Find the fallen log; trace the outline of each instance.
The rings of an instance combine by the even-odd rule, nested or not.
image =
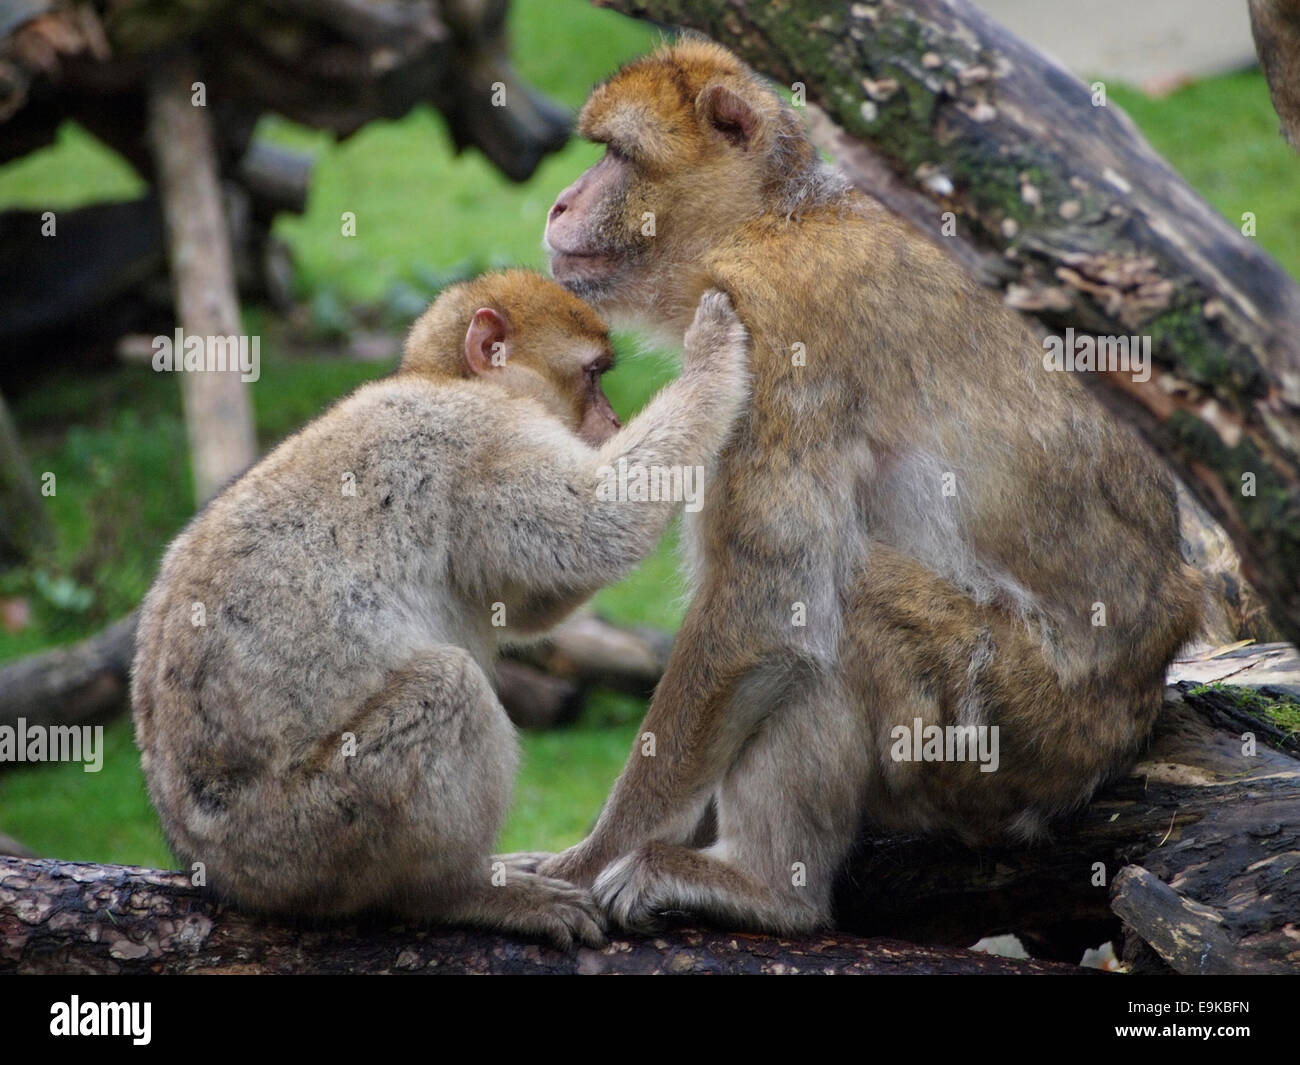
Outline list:
[[[564,621],[540,641],[506,651],[510,657],[532,665],[555,677],[570,679],[586,686],[594,686],[648,699],[663,673],[673,640],[670,634],[645,627],[626,628],[614,625],[594,614],[580,613]]]
[[[815,8],[785,0],[594,0],[601,7],[706,32],[784,86],[796,86],[829,117],[821,143],[836,155],[848,177],[954,255],[1042,328],[1116,337],[1150,337],[1153,367],[1145,383],[1119,372],[1081,374],[1100,400],[1138,428],[1233,539],[1250,579],[1289,641],[1300,642],[1300,339],[1300,286],[1272,259],[1192,190],[1147,143],[1119,108],[990,19],[971,0],[880,0]]]
[[[1255,713],[1262,697],[1249,691],[1182,681],[1171,689],[1149,750],[1125,777],[1101,792],[1091,805],[1039,846],[972,849],[954,843],[914,837],[865,837],[837,886],[837,922],[863,936],[887,934],[921,942],[968,944],[983,936],[1014,932],[1036,956],[1074,960],[1086,948],[1123,935],[1128,959],[1141,941],[1181,972],[1300,972],[1300,882],[1292,872],[1300,863],[1300,736]],[[1190,938],[1181,950],[1166,957],[1175,922],[1170,894],[1159,893],[1158,905],[1136,901],[1154,897],[1152,883],[1120,871],[1136,865],[1177,893],[1178,905],[1215,913],[1214,937],[1198,947]]]
[[[0,972],[53,974],[264,974],[268,973],[599,974],[1064,974],[1084,972],[1072,965],[1003,958],[969,951],[829,934],[799,940],[696,929],[678,930],[649,939],[614,938],[603,950],[581,949],[570,955],[545,945],[476,932],[353,923],[296,927],[233,911],[202,896],[185,875],[138,868],[0,857]]]
[[[134,651],[134,638],[137,618],[134,612],[93,636],[70,647],[55,648],[0,667],[0,726],[14,726],[21,717],[30,726],[46,727],[102,723],[123,711],[127,701],[129,670]]]
[[[153,171],[143,134],[145,82],[162,57],[182,47],[193,51],[210,101],[223,107],[223,157],[233,161],[243,154],[260,115],[271,111],[344,138],[374,119],[397,119],[424,102],[443,113],[455,148],[478,147],[511,181],[527,180],[544,157],[568,141],[569,114],[522,82],[509,59],[505,0],[468,3],[457,0],[196,0],[156,3],[128,0],[105,7],[67,0],[28,0],[10,17],[0,17],[0,162],[52,142],[62,121],[72,117],[123,155],[148,179]]]
[[[1088,808],[1039,846],[971,849],[945,840],[865,836],[836,885],[836,924],[849,935],[895,938],[953,951],[989,936],[1014,932],[1038,958],[1073,963],[1090,947],[1112,940],[1136,969],[1190,972],[1300,972],[1300,884],[1292,873],[1300,861],[1300,734],[1259,715],[1259,694],[1185,679],[1172,688],[1152,746],[1128,775],[1103,791]],[[4,953],[5,935],[44,943],[41,966],[53,956],[90,972],[89,946],[75,946],[95,913],[137,906],[150,917],[127,937],[140,956],[119,960],[102,942],[93,948],[95,964],[137,963],[152,951],[159,971],[196,971],[210,955],[177,955],[188,936],[208,943],[219,911],[206,908],[181,874],[46,862],[37,868],[0,866],[0,966],[36,956],[25,946]],[[366,931],[362,938],[384,945],[368,955],[351,942],[356,930],[286,929],[230,914],[232,933],[212,941],[213,956],[233,942],[224,965],[250,964],[254,971],[279,971],[300,963],[305,971],[342,971],[340,957],[361,971],[386,971],[409,942],[401,932]],[[489,937],[420,932],[428,951],[412,955],[412,967],[456,971],[455,964],[507,972],[521,950]],[[1280,680],[1300,666],[1293,648],[1238,649],[1185,666],[1194,673]],[[750,971],[753,953],[771,959],[753,940],[698,932],[703,971]],[[812,967],[816,958],[833,965],[885,966],[885,956],[814,953],[773,963]],[[926,956],[904,952],[887,964],[945,966],[967,956],[962,951]],[[657,939],[654,961],[632,946],[634,971],[674,971]],[[64,910],[56,937],[12,923],[43,924],[55,913],[53,897]],[[827,950],[855,942],[838,935],[821,940]],[[677,932],[661,941],[684,950]],[[571,971],[572,963],[555,960],[555,968],[544,971]],[[134,894],[146,887],[159,897]]]

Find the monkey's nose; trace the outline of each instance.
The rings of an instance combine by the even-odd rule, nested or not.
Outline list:
[[[567,205],[561,197],[553,205],[548,215],[548,223],[552,222],[567,210]]]

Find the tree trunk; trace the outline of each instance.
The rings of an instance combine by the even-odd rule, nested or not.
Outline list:
[[[85,974],[280,973],[593,974],[785,973],[1040,974],[1080,972],[1073,966],[996,957],[968,951],[830,934],[795,940],[687,928],[650,939],[614,939],[604,950],[581,949],[571,955],[530,942],[475,932],[348,924],[318,924],[295,927],[231,911],[202,897],[183,874],[135,868],[0,857],[0,972]]]
[[[882,0],[833,6],[786,0],[595,0],[621,12],[703,30],[784,85],[800,84],[829,117],[820,136],[852,179],[1002,291],[1007,303],[1051,329],[1119,337],[1150,336],[1153,366],[1150,380],[1139,384],[1127,373],[1082,374],[1104,402],[1136,425],[1233,539],[1249,577],[1291,642],[1300,642],[1300,329],[1300,289],[1281,267],[1211,208],[1149,147],[1128,118],[1046,57],[999,26],[967,0]],[[951,212],[957,233],[944,237],[945,213]]]
[[[216,337],[235,339],[242,332],[229,239],[220,197],[220,178],[206,106],[192,104],[192,87],[200,83],[197,65],[183,57],[163,64],[150,87],[150,134],[166,226],[177,316],[186,336],[207,342]],[[247,386],[237,369],[180,372],[180,378],[197,502],[202,505],[256,459],[256,445]],[[185,352],[175,350],[177,364],[184,360]]]

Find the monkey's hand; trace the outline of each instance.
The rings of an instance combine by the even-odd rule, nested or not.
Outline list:
[[[734,311],[730,297],[720,289],[708,289],[701,298],[693,321],[685,333],[683,368],[685,372],[706,372],[712,376],[738,377],[747,380],[748,332]]]
[[[558,854],[550,856],[538,865],[537,871],[539,875],[561,880],[584,887],[590,886],[607,861],[592,854],[588,841],[584,841]]]
[[[492,864],[503,863],[508,873],[535,873],[543,862],[556,856],[551,852],[513,852],[513,853],[493,855],[491,860]]]

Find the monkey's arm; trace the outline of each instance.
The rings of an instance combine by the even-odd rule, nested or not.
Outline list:
[[[520,433],[525,443],[479,466],[460,501],[457,541],[466,546],[458,561],[464,583],[485,593],[505,595],[511,626],[549,623],[625,573],[650,552],[682,500],[642,498],[635,483],[701,487],[746,403],[749,379],[746,358],[746,335],[723,293],[707,294],[686,337],[683,375],[660,392],[633,421],[595,451],[557,430]]]

